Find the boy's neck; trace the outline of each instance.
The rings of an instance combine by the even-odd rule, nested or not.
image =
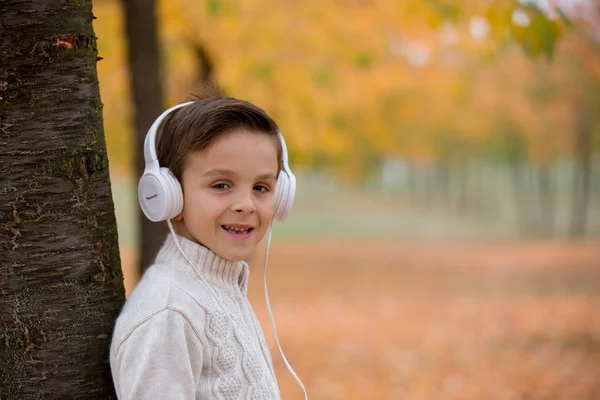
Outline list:
[[[247,285],[249,274],[249,269],[247,263],[240,261],[230,261],[218,255],[208,248],[193,240],[177,235],[177,240],[185,256],[180,251],[176,244],[173,235],[169,234],[165,242],[159,252],[156,258],[156,264],[169,265],[185,273],[198,277],[198,275],[207,282],[215,286],[221,287],[225,289],[240,290],[247,295]]]

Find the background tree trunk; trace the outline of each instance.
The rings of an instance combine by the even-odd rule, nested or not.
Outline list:
[[[552,237],[554,233],[554,224],[555,202],[552,187],[552,177],[549,163],[544,163],[539,166],[537,171],[538,183],[539,207],[538,218],[539,216],[538,227],[538,234],[544,237]]]
[[[128,59],[130,75],[131,89],[133,96],[135,138],[136,150],[135,164],[136,180],[140,177],[144,170],[143,148],[145,136],[152,123],[163,112],[162,89],[159,78],[159,52],[155,4],[155,0],[122,0],[125,13],[125,27],[128,46]],[[154,260],[155,256],[165,239],[168,230],[166,223],[155,223],[150,221],[142,214],[138,206],[139,246],[138,275],[142,273]]]
[[[117,231],[111,192],[96,69],[96,40],[92,26],[92,1],[47,0],[43,2],[26,0],[0,1],[0,170],[2,178],[0,191],[0,399],[115,399],[108,361],[108,352],[114,321],[124,301],[124,291],[119,255]]]
[[[590,122],[594,119],[584,115],[579,120],[575,138],[575,159],[573,197],[570,236],[574,238],[584,237],[586,235],[591,176],[593,148],[593,144],[592,127]]]
[[[214,63],[206,47],[201,42],[195,41],[190,43],[194,51],[198,71],[197,76],[197,81],[193,86],[189,97],[185,100],[193,100],[206,97],[215,96],[221,96],[225,95],[221,88],[219,86],[215,76],[215,70]]]

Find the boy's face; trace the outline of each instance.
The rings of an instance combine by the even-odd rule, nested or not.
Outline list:
[[[206,151],[193,153],[188,157],[182,173],[182,184],[184,196],[183,210],[174,220],[177,233],[207,247],[220,256],[232,261],[246,260],[267,231],[274,213],[274,194],[278,168],[277,149],[273,138],[263,133],[243,130],[235,130],[218,138]]]

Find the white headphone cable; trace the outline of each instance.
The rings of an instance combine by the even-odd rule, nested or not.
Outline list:
[[[279,341],[276,329],[275,323],[270,304],[267,287],[266,269],[268,256],[268,252],[270,247],[272,228],[272,222],[269,229],[264,264],[264,284],[266,304],[277,345],[281,355],[288,370],[299,384],[304,392],[305,400],[308,400],[307,392],[302,382],[293,369],[285,356]],[[177,248],[196,273],[196,274],[205,288],[210,291],[213,290],[195,270],[195,266],[189,259],[181,247],[175,233],[170,219],[167,219],[166,221]],[[213,295],[216,301],[222,303],[215,292]],[[225,305],[221,304],[225,311],[226,310]]]
[[[279,341],[275,323],[271,308],[268,294],[267,283],[267,266],[268,254],[270,246],[272,233],[272,222],[268,232],[265,254],[264,263],[264,286],[265,296],[267,308],[271,323],[275,338],[279,351],[286,366],[288,370],[302,389],[304,393],[305,400],[308,400],[307,392],[304,385],[291,366],[286,357],[283,351]]]

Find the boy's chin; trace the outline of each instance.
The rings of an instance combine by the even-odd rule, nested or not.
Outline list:
[[[247,261],[250,257],[250,255],[242,257],[228,257],[220,256],[227,260],[233,262],[243,262]]]
[[[225,251],[227,252],[215,251],[213,250],[214,253],[223,258],[229,261],[234,262],[244,261],[248,260],[251,256],[252,252],[237,252]]]

